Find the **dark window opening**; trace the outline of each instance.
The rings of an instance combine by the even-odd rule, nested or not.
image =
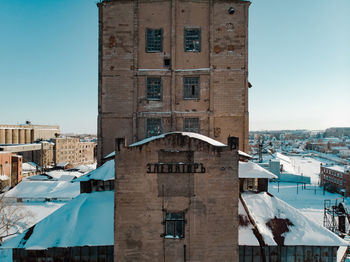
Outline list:
[[[162,29],[161,29],[146,29],[146,52],[162,52],[163,31]]]
[[[183,83],[184,87],[184,99],[199,99],[200,95],[200,78],[198,77],[184,77]]]
[[[146,137],[150,137],[160,135],[162,132],[161,118],[150,118],[146,120]]]
[[[164,58],[164,67],[170,67],[171,63],[171,59],[169,58]]]
[[[169,212],[166,213],[165,230],[166,230],[165,235],[166,238],[184,238],[184,214],[183,212],[177,213],[167,213]]]
[[[146,94],[146,98],[149,100],[161,100],[162,92],[162,85],[161,78],[147,78]]]
[[[184,118],[184,130],[185,132],[189,132],[200,133],[200,123],[199,118]]]
[[[187,52],[201,52],[201,30],[198,28],[193,28],[191,29],[184,29],[184,51]]]

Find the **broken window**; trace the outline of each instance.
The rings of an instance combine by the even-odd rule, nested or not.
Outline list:
[[[166,238],[184,238],[184,214],[183,212],[177,213],[167,213],[169,212],[166,213],[165,230],[166,230],[165,235]]]
[[[146,32],[146,52],[162,52],[162,46],[163,34],[163,30],[161,29],[148,29],[147,27]]]
[[[198,77],[184,77],[183,81],[184,89],[184,99],[199,99],[200,95],[200,78]]]
[[[152,77],[154,78],[147,78],[147,82],[146,93],[147,100],[161,100],[162,83],[160,77],[156,78]]]
[[[161,118],[148,118],[146,121],[146,137],[150,137],[154,136],[159,135],[162,133]]]
[[[184,51],[187,52],[201,52],[201,32],[200,28],[185,28],[184,31]]]
[[[184,118],[184,130],[185,132],[189,132],[200,133],[200,123],[199,118]]]

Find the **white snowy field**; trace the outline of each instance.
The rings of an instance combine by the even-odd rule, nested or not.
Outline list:
[[[338,203],[343,200],[342,196],[335,193],[323,192],[322,187],[315,185],[306,185],[306,189],[303,188],[302,185],[298,185],[294,183],[279,183],[279,191],[277,182],[270,182],[268,191],[275,196],[286,202],[292,206],[296,208],[310,219],[320,225],[323,225],[324,200],[328,199],[332,201],[332,205],[338,198]],[[347,205],[350,205],[350,199],[344,198]]]
[[[294,156],[288,156],[278,153],[277,158],[283,166],[283,167],[287,172],[300,175],[309,176],[311,179],[311,184],[316,185],[320,184],[319,183],[320,163],[324,164],[327,162],[322,162],[319,160],[310,157]]]

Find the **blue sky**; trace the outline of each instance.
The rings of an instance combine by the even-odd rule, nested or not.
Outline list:
[[[250,130],[275,129],[322,129],[333,126],[350,126],[350,0],[253,0],[250,9],[249,36],[249,79],[253,86],[249,92]],[[17,124],[29,120],[38,124],[59,124],[63,132],[96,132],[97,120],[97,39],[98,36],[96,0],[0,0],[0,7],[0,123]]]

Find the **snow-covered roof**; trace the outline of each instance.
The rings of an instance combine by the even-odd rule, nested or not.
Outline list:
[[[310,220],[296,209],[285,202],[264,192],[259,194],[251,193],[243,193],[242,197],[248,209],[251,216],[254,220],[260,234],[261,234],[266,245],[274,246],[283,244],[289,246],[344,246],[348,244],[343,240],[327,229]],[[256,245],[255,241],[246,243],[246,245]],[[241,240],[246,238],[240,236]],[[284,233],[280,230],[284,228]]]
[[[104,157],[104,159],[111,158],[109,157],[114,157],[115,155],[115,151],[112,152]]]
[[[265,169],[257,164],[249,161],[247,162],[241,162],[240,160],[239,165],[239,178],[266,178],[270,179],[274,178],[278,178],[278,177],[269,171]]]
[[[68,165],[70,163],[68,162],[61,162],[56,165],[58,167],[62,167],[62,168]]]
[[[350,171],[350,167],[348,166],[333,165],[331,166],[323,166],[326,167],[328,169],[336,171],[346,173],[344,172]]]
[[[28,163],[24,163],[23,162],[22,167],[23,172],[28,172],[35,171],[37,170],[36,166],[33,165],[32,162],[26,162]]]
[[[153,136],[142,140],[132,144],[128,146],[130,147],[134,147],[143,145],[155,140],[159,139],[164,138],[168,135],[175,134],[182,134],[183,136],[187,136],[189,137],[198,139],[208,143],[214,146],[223,147],[227,145],[208,137],[197,133],[187,132],[181,132],[175,131],[177,132],[171,132],[162,134],[157,136]],[[115,152],[111,152],[111,153],[105,156],[104,159],[107,159],[112,157],[115,156]],[[251,156],[241,151],[238,152],[243,156],[250,157],[251,159]]]
[[[37,176],[39,180],[34,180],[24,179],[17,185],[9,191],[5,193],[5,197],[28,198],[73,198],[80,194],[80,187],[78,183],[72,183],[69,181],[60,181],[54,180],[56,181],[49,180],[43,181],[42,176]]]
[[[239,231],[238,235],[239,243],[240,246],[244,245],[249,246],[259,246],[259,243],[253,232],[253,226],[250,222],[246,212],[240,200],[239,201],[238,209],[239,215]]]
[[[0,181],[4,181],[9,180],[9,177],[6,175],[2,174],[1,176],[0,174]]]
[[[46,249],[52,247],[92,246],[109,245],[114,245],[113,215],[114,211],[114,191],[104,191],[102,192],[96,192],[88,194],[81,194],[53,213],[35,225],[34,228],[27,230],[21,234],[3,243],[2,248]],[[30,234],[29,230],[34,231]]]
[[[166,137],[167,135],[176,134],[180,134],[184,136],[189,136],[187,137],[198,139],[208,143],[214,146],[223,147],[227,145],[208,137],[197,133],[187,132],[170,132],[168,133],[162,134],[157,136],[153,136],[140,141],[130,145],[129,147],[133,147],[143,145],[152,141]]]
[[[252,156],[240,150],[238,150],[239,155],[250,159],[253,158]]]
[[[102,165],[102,166],[78,178],[73,181],[77,182],[86,181],[94,179],[95,180],[104,180],[102,181],[110,180],[114,180],[115,176],[115,162],[114,160],[110,160],[106,162]]]

